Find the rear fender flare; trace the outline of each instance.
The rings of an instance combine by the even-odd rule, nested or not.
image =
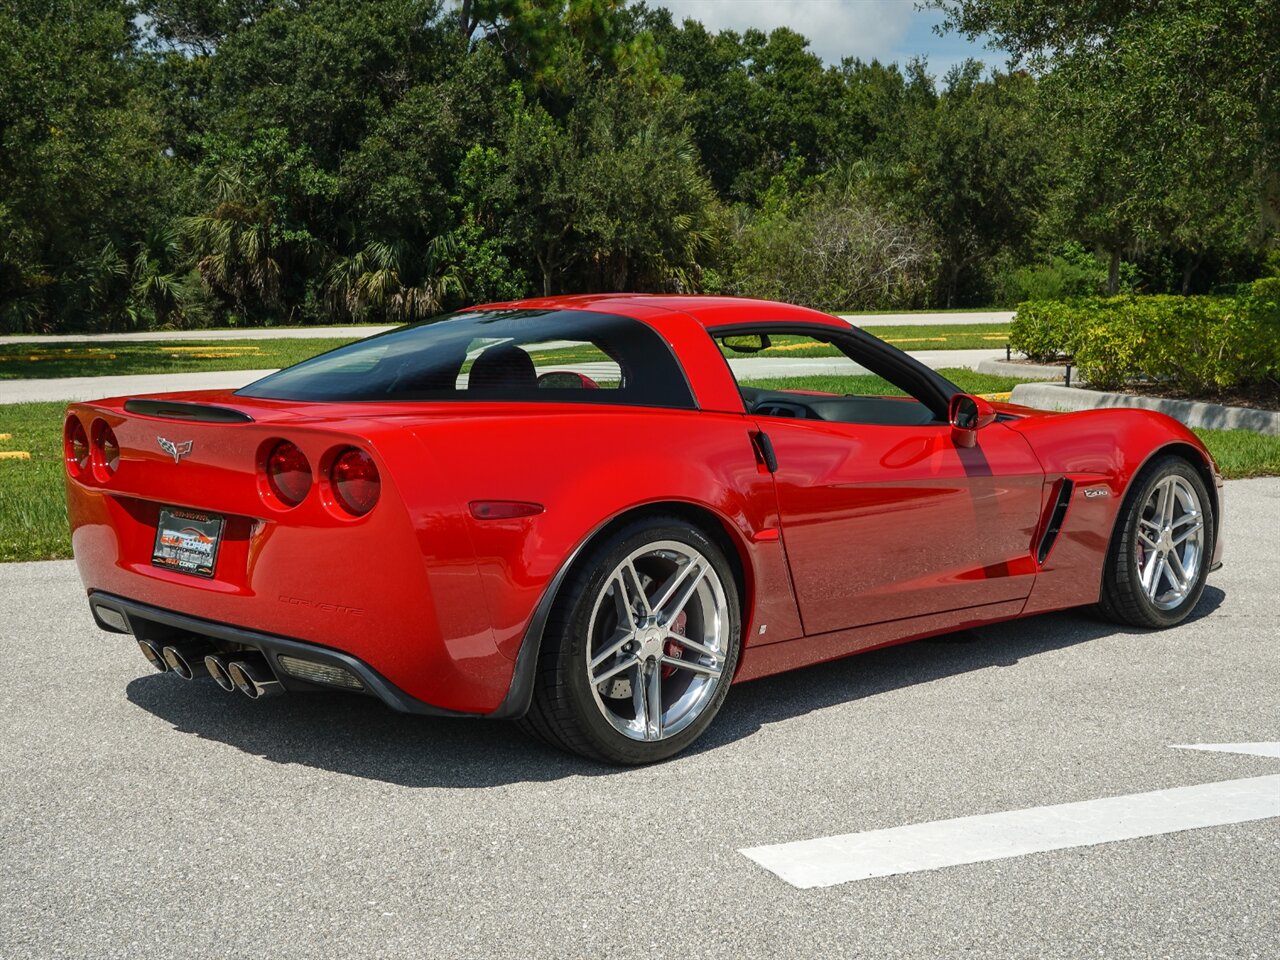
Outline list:
[[[644,515],[682,515],[701,529],[720,544],[734,573],[742,606],[742,622],[744,631],[754,602],[755,576],[750,552],[740,530],[730,521],[706,505],[688,501],[667,499],[632,505],[619,510],[593,527],[574,547],[561,563],[543,591],[526,628],[516,658],[510,687],[500,706],[488,716],[493,719],[511,719],[525,716],[532,701],[535,674],[545,626],[565,578],[592,543],[613,527]]]

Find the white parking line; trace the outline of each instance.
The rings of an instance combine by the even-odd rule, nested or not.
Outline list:
[[[1182,749],[1215,752],[1224,752],[1267,757],[1280,758],[1280,742],[1255,742],[1248,743],[1203,744],[1191,745],[1175,745],[1175,749]]]
[[[1280,775],[1271,775],[946,820],[740,850],[743,854],[792,885],[801,888],[825,887],[847,882],[1183,831],[1192,829],[1280,817]],[[1280,757],[1279,743],[1193,745],[1188,748]]]

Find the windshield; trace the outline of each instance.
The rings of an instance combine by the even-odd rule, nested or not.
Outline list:
[[[336,349],[266,377],[238,391],[241,396],[301,401],[459,401],[583,402],[683,408],[694,408],[692,393],[671,350],[654,330],[633,318],[585,311],[512,309],[466,312],[413,324]]]

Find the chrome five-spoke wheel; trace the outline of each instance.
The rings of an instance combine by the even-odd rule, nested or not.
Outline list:
[[[690,545],[675,541],[660,541],[636,549],[615,566],[595,600],[590,619],[590,635],[583,666],[597,706],[604,718],[620,733],[635,740],[656,741],[679,734],[701,714],[724,678],[729,625],[728,604],[721,578],[707,557]]]
[[[1149,463],[1133,481],[1117,515],[1116,530],[1109,544],[1099,599],[1101,613],[1118,622],[1138,627],[1161,628],[1173,626],[1186,618],[1201,600],[1217,540],[1216,503],[1206,478],[1196,465],[1179,455],[1167,454]]]
[[[531,707],[521,722],[525,729],[551,744],[592,758],[620,764],[652,763],[678,753],[699,737],[713,720],[729,692],[741,646],[741,614],[737,577],[724,548],[709,532],[681,517],[650,513],[605,531],[581,554],[559,591],[543,636]]]
[[[1205,523],[1199,495],[1189,482],[1178,474],[1163,477],[1150,492],[1140,514],[1135,540],[1136,560],[1143,589],[1153,605],[1161,610],[1171,610],[1180,605],[1197,583],[1204,550]]]

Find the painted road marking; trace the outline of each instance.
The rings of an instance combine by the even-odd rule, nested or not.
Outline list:
[[[1280,775],[1271,775],[917,824],[747,849],[739,851],[789,884],[799,888],[824,887],[854,881],[1178,832],[1186,830],[1280,817]],[[1186,745],[1182,748],[1280,757],[1280,743]]]
[[[1179,749],[1234,753],[1267,757],[1280,758],[1280,742],[1259,742],[1251,743],[1202,744],[1194,745],[1175,745],[1175,749]]]

